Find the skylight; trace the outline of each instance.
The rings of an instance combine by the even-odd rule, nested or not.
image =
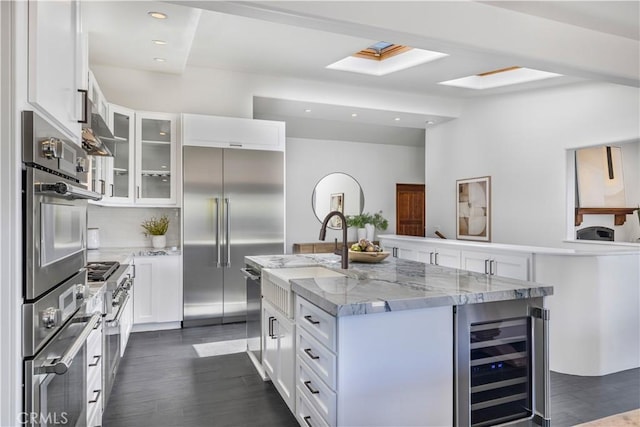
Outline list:
[[[447,81],[440,82],[439,84],[465,88],[481,90],[534,81],[560,76],[561,74],[554,73],[522,67],[513,66],[461,78]]]
[[[414,48],[402,45],[396,45],[392,43],[382,41],[374,44],[352,55],[327,66],[329,69],[381,76],[412,67],[444,57],[449,55],[443,53]]]

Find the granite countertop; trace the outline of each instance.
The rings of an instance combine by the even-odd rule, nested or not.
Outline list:
[[[106,261],[116,261],[122,264],[132,264],[134,256],[174,256],[182,254],[180,249],[174,248],[157,249],[146,247],[125,247],[121,248],[101,248],[97,250],[87,250],[87,262]]]
[[[307,254],[303,255],[282,255],[245,257],[246,264],[258,269],[265,268],[287,268],[320,265],[341,273],[346,277],[325,277],[306,279],[294,279],[290,281],[293,291],[334,316],[359,315],[404,310],[508,300],[549,296],[553,294],[553,287],[525,281],[488,275],[395,258],[388,258],[382,262],[373,264],[361,263],[350,263],[348,270],[341,270],[340,265],[340,257],[333,254]]]

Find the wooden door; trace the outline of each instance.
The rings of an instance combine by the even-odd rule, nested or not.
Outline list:
[[[396,184],[396,234],[401,235],[420,236],[425,237],[425,184]]]

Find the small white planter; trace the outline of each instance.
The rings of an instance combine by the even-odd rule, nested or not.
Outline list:
[[[152,247],[158,249],[165,248],[166,244],[166,235],[153,235],[151,241],[152,239]]]
[[[364,239],[366,239],[367,232],[366,228],[358,228],[357,231],[358,241]]]

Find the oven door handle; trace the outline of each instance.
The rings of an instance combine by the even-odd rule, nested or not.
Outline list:
[[[35,184],[37,194],[40,193],[50,194],[54,193],[58,195],[79,199],[99,200],[103,197],[99,193],[87,190],[80,187],[62,182],[55,183],[43,183]]]
[[[114,323],[117,325],[120,320],[120,319],[124,312],[123,310],[124,308],[127,304],[130,298],[130,293],[125,291],[126,296],[125,297],[124,301],[120,304],[117,312],[113,319],[108,322],[112,324]]]
[[[94,313],[80,334],[73,343],[63,354],[61,358],[54,361],[48,364],[35,369],[35,374],[56,374],[61,375],[66,373],[71,365],[71,363],[83,346],[96,325],[101,319],[101,313]]]

